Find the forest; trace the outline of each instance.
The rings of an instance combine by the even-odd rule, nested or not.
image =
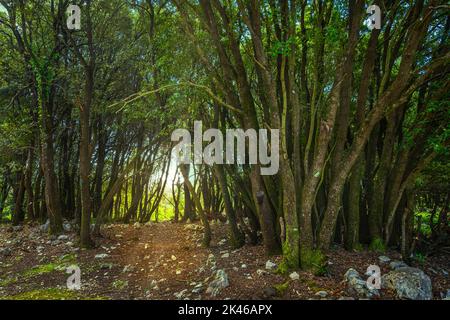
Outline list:
[[[0,299],[139,299],[262,300],[450,299],[450,96],[450,7],[447,1],[435,0],[153,0],[0,0]]]

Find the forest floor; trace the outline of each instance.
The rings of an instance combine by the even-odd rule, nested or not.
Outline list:
[[[325,299],[352,298],[347,291],[343,280],[345,272],[350,268],[356,269],[363,276],[370,264],[380,265],[382,273],[389,271],[389,267],[378,262],[380,254],[366,251],[348,252],[337,246],[327,253],[328,265],[326,275],[318,276],[306,271],[298,271],[299,280],[291,280],[288,275],[281,275],[272,270],[266,270],[267,258],[261,245],[253,246],[248,245],[233,251],[226,242],[226,225],[219,223],[212,224],[213,238],[210,249],[201,247],[202,232],[201,226],[194,224],[179,224],[164,222],[144,225],[130,225],[114,224],[105,226],[102,230],[103,237],[96,239],[96,249],[81,250],[76,247],[76,233],[68,233],[59,237],[52,237],[40,231],[39,226],[15,227],[0,225],[0,299],[222,299],[320,299],[317,292],[326,291]],[[433,294],[436,299],[450,287],[448,272],[450,268],[450,260],[448,255],[428,257],[417,266],[430,276],[433,286]],[[228,274],[229,286],[223,289],[214,297],[204,291],[214,277],[213,263]],[[71,291],[66,289],[67,277],[66,268],[71,265],[78,265],[81,271],[81,290]],[[393,250],[384,254],[393,259],[399,259],[399,254]],[[380,298],[388,299],[394,298],[391,292],[382,291]],[[270,261],[279,264],[282,257],[271,257]]]

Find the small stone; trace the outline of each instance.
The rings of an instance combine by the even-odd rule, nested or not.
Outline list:
[[[45,224],[41,225],[39,228],[41,232],[45,233],[49,231],[50,225],[50,220],[47,220]]]
[[[194,294],[198,294],[202,292],[203,290],[203,288],[201,287],[196,287],[190,291]]]
[[[356,299],[352,297],[348,297],[344,296],[337,299],[340,300],[354,300]]]
[[[276,268],[277,266],[276,264],[269,260],[268,260],[265,265],[265,268],[268,270],[272,270]]]
[[[229,285],[228,275],[226,274],[225,270],[221,269],[216,272],[214,280],[210,283],[206,291],[206,293],[210,294],[211,296],[215,296],[219,293],[221,289],[228,287]]]
[[[11,249],[9,248],[2,248],[4,249],[0,249],[0,255],[2,255],[6,257],[6,256],[10,256],[12,253]]]
[[[95,255],[95,259],[104,259],[108,257],[109,255],[105,253],[101,253],[103,254],[99,254]]]
[[[180,275],[182,272],[181,270],[176,270],[176,275]]]
[[[108,269],[112,269],[113,265],[112,263],[103,263],[105,264],[101,264],[100,269],[104,270]]]
[[[257,273],[259,276],[266,274],[267,274],[267,271],[260,269],[259,270],[258,268]]]
[[[389,257],[385,256],[379,256],[378,258],[381,263],[389,263],[391,260]]]
[[[133,272],[135,269],[135,267],[130,265],[126,265],[123,269],[122,272],[125,273]]]
[[[408,267],[408,265],[402,261],[401,261],[393,260],[395,261],[391,261],[389,265],[392,270],[393,270],[404,267]]]
[[[242,264],[241,267],[242,269],[246,269],[247,267],[247,265],[246,264]]]
[[[229,253],[225,253],[223,254],[222,254],[221,258],[229,258],[230,254],[229,256]]]
[[[299,280],[300,278],[299,274],[296,272],[292,272],[289,276],[291,280]]]
[[[177,260],[176,256],[172,255],[171,258],[173,261]]]
[[[315,293],[315,295],[320,297],[323,298],[327,297],[328,296],[328,292],[324,291],[319,291]]]
[[[70,238],[66,235],[60,235],[57,239],[57,240],[64,241],[69,239]]]
[[[267,298],[275,297],[277,294],[277,290],[275,288],[271,287],[266,287],[264,290],[264,296]]]
[[[174,296],[178,299],[182,299],[187,291],[189,290],[185,289],[179,292],[174,293]]]

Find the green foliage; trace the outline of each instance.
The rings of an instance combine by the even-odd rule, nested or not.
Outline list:
[[[287,281],[284,283],[274,285],[275,290],[276,289],[278,296],[283,296],[289,287],[290,281]]]
[[[426,256],[423,254],[419,252],[415,252],[413,257],[415,261],[419,263],[419,264],[423,266],[425,264],[426,260]]]
[[[386,247],[383,240],[380,238],[374,238],[371,242],[369,246],[369,250],[380,253],[384,253],[386,251]]]
[[[310,270],[316,275],[320,276],[324,275],[328,272],[327,267],[327,260],[325,255],[320,250],[308,249],[302,249],[301,252],[301,263],[302,269],[306,270]]]

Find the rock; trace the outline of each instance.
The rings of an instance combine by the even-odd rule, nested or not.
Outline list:
[[[70,223],[66,222],[64,223],[63,224],[63,228],[65,232],[69,232],[72,231],[72,225]]]
[[[247,267],[247,265],[246,264],[242,264],[241,267],[242,269],[246,269]]]
[[[390,264],[389,265],[392,270],[395,270],[399,268],[408,267],[408,265],[402,261],[395,260],[395,261],[390,262]]]
[[[206,291],[206,293],[210,294],[212,296],[216,296],[220,291],[220,290],[229,286],[228,276],[225,271],[225,270],[221,269],[216,272],[214,280],[210,282],[210,283]]]
[[[199,225],[195,224],[187,224],[184,226],[184,230],[200,231],[203,230],[203,227]]]
[[[18,232],[23,230],[23,226],[19,225],[20,226],[13,226],[12,230],[15,232]]]
[[[323,298],[327,297],[328,296],[328,292],[324,291],[319,291],[315,293],[315,295],[320,297]]]
[[[109,255],[105,253],[101,253],[103,254],[99,254],[95,255],[95,259],[104,259],[108,257]]]
[[[223,254],[222,254],[221,258],[229,258],[230,254],[229,256],[229,253],[225,253]]]
[[[379,256],[378,258],[381,263],[389,263],[391,260],[389,257],[385,256]]]
[[[11,249],[9,248],[4,248],[0,249],[0,254],[1,256],[5,256],[6,257],[11,255],[12,253]]]
[[[45,224],[41,225],[39,228],[41,232],[45,233],[49,231],[50,225],[50,220],[47,220]]]
[[[371,298],[374,296],[379,296],[379,291],[376,289],[369,289],[366,282],[361,278],[359,274],[355,269],[351,268],[349,269],[348,269],[344,276],[344,281],[346,282],[348,290],[352,293],[350,294],[355,294],[361,297]]]
[[[260,269],[259,269],[256,271],[259,276],[266,274],[267,274],[267,271]]]
[[[394,290],[398,298],[402,299],[421,300],[432,300],[432,286],[430,277],[426,275],[423,271],[417,268],[407,267],[403,267],[392,271],[382,276],[382,287]]]
[[[181,299],[184,298],[185,293],[189,290],[185,289],[179,292],[174,293],[174,295],[177,299]]]
[[[272,270],[276,268],[277,266],[276,264],[269,260],[268,260],[265,265],[265,268],[268,270]]]
[[[134,228],[140,228],[141,226],[142,225],[138,222],[135,222],[133,225]]]
[[[70,238],[66,235],[60,235],[57,239],[57,240],[64,241],[69,239]]]
[[[206,265],[215,265],[216,263],[214,254],[209,254],[207,260]]]
[[[180,275],[182,272],[181,270],[176,270],[176,275]]]
[[[217,245],[221,246],[225,245],[227,242],[227,240],[225,239],[223,239],[217,243],[219,244]]]
[[[347,297],[343,296],[343,297],[338,298],[338,300],[355,300],[355,298],[351,297]]]
[[[135,267],[130,265],[127,265],[123,268],[122,272],[125,273],[131,272],[134,271]]]
[[[300,278],[299,274],[296,272],[292,272],[289,276],[291,280],[299,280]]]
[[[108,270],[112,269],[113,265],[112,263],[103,263],[102,265],[101,263],[100,269],[105,270],[110,269]]]
[[[177,260],[176,256],[172,255],[171,258],[171,260],[176,261]]]
[[[157,290],[159,289],[158,284],[159,283],[155,280],[152,280],[149,285],[149,288],[152,289]]]
[[[269,298],[274,297],[277,295],[277,290],[275,288],[271,287],[267,287],[265,288],[263,293],[265,298]]]
[[[196,287],[190,291],[194,294],[198,294],[202,292],[203,291],[203,287]]]

